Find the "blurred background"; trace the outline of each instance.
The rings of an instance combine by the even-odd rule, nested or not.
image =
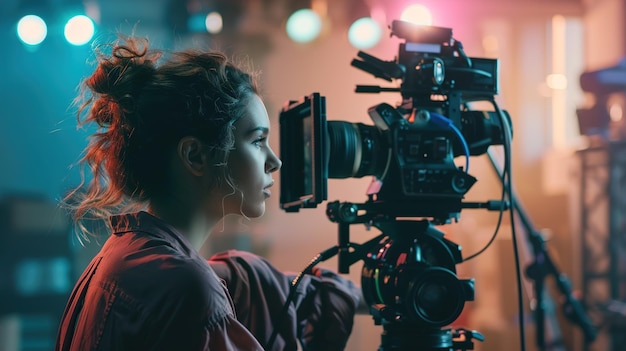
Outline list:
[[[59,318],[75,280],[98,249],[100,242],[78,243],[69,220],[57,206],[59,199],[81,180],[76,166],[90,131],[76,129],[75,109],[71,106],[80,81],[94,69],[92,46],[113,40],[118,32],[148,36],[153,47],[165,49],[216,48],[249,60],[261,74],[261,87],[273,128],[271,143],[279,151],[278,114],[285,102],[316,92],[326,96],[328,119],[372,124],[366,109],[383,101],[395,105],[402,99],[397,93],[355,94],[356,84],[388,84],[350,65],[359,49],[388,62],[396,58],[401,40],[390,36],[388,27],[395,18],[453,29],[454,38],[462,42],[468,56],[500,60],[498,104],[509,112],[513,121],[512,180],[517,199],[535,228],[546,240],[546,248],[563,277],[571,283],[573,295],[581,300],[598,334],[594,341],[587,340],[579,325],[564,314],[564,297],[553,276],[545,277],[545,333],[549,350],[620,350],[624,346],[626,286],[624,255],[626,247],[626,126],[622,117],[626,102],[626,63],[620,62],[626,53],[626,2],[622,0],[441,0],[437,1],[379,0],[4,0],[0,1],[0,307],[0,351],[53,350]],[[203,249],[205,256],[228,248],[248,249],[264,256],[284,271],[301,271],[315,254],[337,243],[337,228],[325,215],[325,205],[288,214],[279,208],[278,183],[263,218],[249,222],[230,218],[211,237]],[[505,220],[493,245],[481,255],[456,267],[459,277],[475,279],[475,301],[467,303],[453,326],[481,332],[486,341],[476,343],[474,350],[520,350],[512,222]],[[439,228],[468,255],[485,246],[496,227],[497,213],[478,209],[464,210],[459,221]],[[471,173],[479,180],[466,196],[470,202],[500,198],[501,184],[487,156],[476,156]],[[347,350],[375,350],[380,343],[381,330],[369,315],[358,316]],[[363,202],[370,178],[329,179],[329,200]],[[522,277],[526,349],[537,350],[537,324],[530,310],[534,303],[533,280]],[[522,225],[517,224],[522,270],[535,260]],[[353,225],[350,239],[363,243],[379,233]],[[347,276],[360,283],[361,263],[355,263]],[[321,265],[337,270],[337,260],[332,258]]]

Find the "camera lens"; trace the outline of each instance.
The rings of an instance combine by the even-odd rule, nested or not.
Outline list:
[[[389,150],[381,135],[381,133],[375,126],[371,126],[360,123],[351,123],[343,121],[328,121],[327,127],[328,131],[328,145],[327,149],[328,169],[328,178],[338,178],[361,177],[369,175],[381,177],[384,172],[387,162]]]
[[[467,299],[464,293],[461,283],[453,272],[441,267],[430,267],[421,273],[413,282],[409,292],[407,302],[411,305],[408,309],[410,313],[414,313],[417,320],[423,321],[429,325],[443,326],[453,322],[460,314]]]

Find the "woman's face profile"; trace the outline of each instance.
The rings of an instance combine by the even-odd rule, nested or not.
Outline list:
[[[282,163],[269,145],[270,124],[266,108],[259,96],[255,94],[247,98],[247,113],[234,124],[235,144],[228,157],[227,166],[236,188],[235,193],[224,198],[224,214],[241,214],[251,218],[263,216],[265,210],[265,200],[271,196],[270,188],[274,183],[272,173],[280,169]],[[234,192],[226,183],[221,186],[229,189],[222,189],[227,194]]]

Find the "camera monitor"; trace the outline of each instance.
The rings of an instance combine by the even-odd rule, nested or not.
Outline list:
[[[280,130],[280,147],[283,164],[280,175],[280,204],[281,208],[287,212],[297,212],[301,208],[315,208],[320,203],[327,199],[327,168],[325,160],[326,136],[326,113],[325,98],[318,93],[314,93],[296,101],[288,101],[282,109],[279,116]]]

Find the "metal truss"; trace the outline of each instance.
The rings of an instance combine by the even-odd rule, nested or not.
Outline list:
[[[622,350],[626,342],[626,141],[610,142],[603,146],[590,148],[579,151],[581,170],[581,219],[581,233],[582,283],[583,297],[592,321],[598,328],[599,333],[596,341],[585,347],[585,350],[595,351],[606,350],[615,351]]]

